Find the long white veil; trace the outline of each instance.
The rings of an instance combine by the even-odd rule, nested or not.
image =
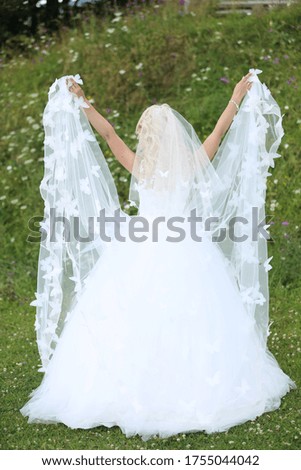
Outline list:
[[[266,346],[269,333],[269,299],[268,272],[271,268],[270,262],[272,258],[268,258],[267,243],[268,227],[265,210],[267,179],[271,174],[268,169],[275,166],[274,159],[281,157],[277,151],[284,133],[282,125],[282,117],[280,109],[266,85],[261,83],[258,77],[261,70],[250,69],[253,73],[253,85],[250,91],[246,95],[240,108],[213,161],[213,165],[217,173],[226,183],[229,188],[229,194],[227,198],[227,207],[234,207],[234,217],[241,217],[245,220],[253,222],[248,224],[239,224],[236,233],[239,238],[243,233],[248,237],[242,242],[233,242],[227,237],[220,245],[235,274],[244,304],[255,319],[262,344]]]
[[[129,200],[139,208],[141,191],[146,190],[162,194],[162,214],[187,215],[193,213],[204,220],[214,216],[209,226],[202,225],[212,237],[221,237],[217,243],[224,255],[235,278],[245,306],[256,320],[259,336],[265,346],[268,333],[268,276],[267,241],[263,234],[259,235],[250,222],[255,212],[257,223],[265,219],[265,203],[266,181],[269,166],[274,166],[274,159],[283,134],[281,112],[269,89],[257,79],[260,71],[252,69],[254,85],[245,97],[214,159],[210,161],[201,142],[191,124],[179,113],[166,104],[152,106],[146,109],[137,123],[136,131],[139,137],[131,180]],[[68,91],[65,76],[54,82],[49,91],[49,99],[43,115],[45,134],[45,173],[40,188],[45,203],[42,240],[40,246],[36,300],[30,304],[36,306],[36,324],[37,341],[42,364],[40,371],[45,371],[68,316],[80,295],[90,272],[102,255],[106,245],[98,236],[89,242],[81,241],[71,232],[67,238],[63,223],[55,223],[51,231],[51,211],[55,208],[55,217],[78,218],[79,233],[83,237],[89,235],[88,217],[97,218],[101,209],[112,215],[116,209],[120,209],[116,188],[102,152],[83,109],[86,103]],[[247,241],[239,242],[233,241],[232,222],[234,217],[242,217],[247,223],[235,224],[235,236],[247,235]],[[74,79],[82,84],[81,78],[77,74]]]
[[[147,189],[162,195],[162,214],[180,215],[194,213],[195,217],[202,218],[200,223],[201,233],[208,233],[222,251],[236,281],[245,307],[255,319],[260,339],[265,347],[268,335],[269,305],[268,272],[270,268],[267,250],[268,226],[265,221],[266,180],[269,166],[274,166],[274,159],[280,156],[277,152],[283,133],[281,111],[266,85],[261,83],[258,77],[260,70],[251,69],[253,85],[244,98],[238,111],[214,158],[210,161],[205,149],[191,124],[180,114],[165,103],[161,105],[153,105],[146,109],[138,121],[136,128],[139,139],[130,186],[130,201],[139,208],[141,190]]]
[[[44,203],[44,219],[41,225],[42,236],[39,255],[36,299],[30,304],[36,307],[36,320],[35,324],[38,346],[42,364],[40,371],[45,371],[66,321],[85,284],[88,275],[105,248],[106,245],[96,238],[96,225],[100,210],[104,209],[107,215],[114,215],[114,210],[120,208],[117,192],[112,176],[85,113],[82,108],[88,106],[82,98],[78,98],[67,89],[66,78],[73,77],[78,83],[82,83],[80,76],[63,76],[54,82],[49,89],[48,101],[43,114],[43,123],[45,132],[44,149],[44,176],[40,185],[40,190]]]

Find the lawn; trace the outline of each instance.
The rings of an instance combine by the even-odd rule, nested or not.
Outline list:
[[[2,320],[1,365],[2,376],[1,407],[1,449],[301,449],[301,431],[300,388],[301,382],[301,320],[300,315],[301,285],[300,281],[301,251],[300,233],[301,161],[300,67],[301,59],[301,6],[297,5],[266,11],[258,9],[250,17],[234,13],[223,18],[216,15],[214,5],[210,3],[198,6],[199,2],[192,2],[191,13],[184,15],[177,2],[168,1],[148,7],[143,6],[134,13],[124,11],[113,19],[100,19],[85,13],[74,29],[63,28],[54,36],[42,32],[39,41],[24,37],[23,45],[14,51],[2,48],[0,94],[1,118],[1,182],[0,197],[1,219],[1,245],[0,304]],[[26,401],[31,390],[39,385],[43,375],[37,371],[39,359],[34,330],[35,309],[28,304],[34,299],[39,244],[26,241],[30,232],[30,219],[35,215],[42,216],[44,207],[38,188],[43,175],[43,129],[41,121],[49,86],[62,75],[79,73],[83,79],[85,92],[94,105],[115,127],[119,135],[134,151],[137,142],[134,133],[136,123],[145,108],[156,102],[169,104],[191,122],[202,142],[211,131],[231,96],[234,85],[251,67],[262,69],[260,79],[267,84],[282,110],[285,134],[279,152],[282,156],[277,160],[268,180],[266,211],[271,221],[271,239],[268,243],[273,269],[269,272],[271,333],[267,344],[283,369],[299,386],[283,398],[280,409],[222,433],[207,435],[203,433],[181,434],[165,439],[157,438],[144,442],[138,437],[126,438],[117,426],[110,429],[100,427],[88,430],[72,430],[63,425],[29,424],[19,411]],[[114,159],[107,145],[97,136],[116,182],[124,210],[128,209],[129,174]]]

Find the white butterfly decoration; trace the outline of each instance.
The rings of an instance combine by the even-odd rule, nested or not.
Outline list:
[[[266,260],[263,265],[266,272],[267,272],[272,269],[272,265],[271,267],[270,262],[272,260],[273,256],[272,256]]]
[[[256,304],[263,305],[266,300],[262,293],[260,292],[259,287],[260,289],[259,282],[257,282],[256,285],[245,289],[240,292],[241,297],[244,303],[251,304]]]
[[[252,205],[256,207],[260,207],[264,204],[265,200],[262,194],[262,192],[261,194],[258,187],[256,192],[254,191],[252,195]],[[250,199],[251,201],[251,196]]]
[[[65,167],[63,165],[56,167],[55,176],[56,180],[60,181],[64,181],[66,177]]]
[[[164,172],[160,170],[158,170],[159,173],[162,178],[167,178],[169,171],[170,170],[168,170]]]
[[[258,75],[263,72],[261,71],[263,70],[258,69],[249,69],[249,72],[253,74],[254,75]]]
[[[38,331],[41,327],[41,323],[40,323],[37,315],[36,314],[35,320],[34,327],[35,325],[35,330]]]
[[[49,272],[52,268],[53,263],[52,262],[52,258],[53,257],[49,256],[48,257],[40,261],[41,270],[45,272]]]
[[[257,186],[258,190],[263,191],[266,189],[267,185],[267,178],[272,174],[267,171],[266,171],[262,173],[262,180],[259,180]],[[260,163],[260,166],[262,166],[262,163]]]
[[[48,146],[51,147],[54,151],[55,147],[55,141],[53,136],[47,136],[45,137],[43,142],[45,146]]]
[[[74,81],[79,84],[82,85],[83,85],[83,81],[80,76],[79,74],[75,74],[77,75],[73,76]]]
[[[44,230],[47,234],[49,232],[50,226],[50,222],[48,217],[47,219],[45,219],[39,223],[40,226],[42,230],[40,230],[40,231]]]
[[[52,169],[56,161],[59,160],[60,155],[58,151],[54,150],[53,152],[46,154],[44,160],[45,168]]]
[[[187,188],[188,186],[189,181],[188,180],[186,181],[182,181],[181,184],[182,189],[183,188]]]
[[[268,325],[267,332],[267,336],[269,336],[271,332],[270,330],[270,326],[275,322],[273,321],[271,321]]]
[[[85,101],[83,97],[81,96],[79,97],[75,97],[75,100],[74,100],[77,107],[77,108],[81,107],[84,108],[90,108],[90,106]]]
[[[44,333],[50,333],[51,335],[55,334],[56,326],[56,324],[55,323],[51,321],[50,323],[48,320],[47,326],[44,331],[46,332]],[[61,309],[57,309],[58,314],[60,310]]]
[[[75,292],[79,292],[80,291],[82,287],[80,278],[79,273],[77,276],[73,276],[69,277],[69,279],[75,282]]]
[[[53,283],[51,284],[54,284],[50,292],[50,296],[52,296],[52,297],[60,295],[62,290],[59,282],[54,282],[58,280],[53,280]]]
[[[256,119],[256,123],[259,128],[259,130],[265,134],[270,126],[268,122],[263,115],[259,114]]]
[[[92,142],[96,142],[96,138],[93,132],[90,132],[87,128],[84,132],[85,139]]]
[[[68,131],[68,129],[66,129],[62,132],[61,133],[61,137],[62,141],[69,141],[70,139],[70,135]]]
[[[77,112],[78,114],[78,109],[74,107],[74,105],[72,102],[72,96],[71,99],[65,99],[61,101],[60,109],[66,111],[75,115]]]
[[[48,184],[48,192],[50,195],[54,195],[56,191],[57,185],[57,183],[53,183],[55,184]]]
[[[231,153],[232,154],[236,154],[238,150],[239,146],[239,145],[235,143],[227,142],[227,146],[229,149]]]
[[[99,201],[97,199],[95,202],[96,209],[99,213],[102,208]]]
[[[99,178],[100,176],[100,167],[97,165],[92,165],[91,170],[92,174],[96,177]]]
[[[53,113],[51,112],[46,112],[48,113],[44,113],[43,118],[43,125],[46,126],[53,128],[55,124],[53,118]]]
[[[258,260],[256,256],[255,255],[255,250],[254,246],[251,245],[253,244],[246,244],[244,241],[241,253],[242,260],[243,260],[249,263],[253,263],[257,264],[258,262]]]
[[[49,306],[50,306],[52,311],[51,312],[50,318],[53,317],[55,317],[60,314],[61,310],[61,303],[57,298],[53,301],[49,302]],[[48,321],[51,322],[53,321],[49,319]]]
[[[58,79],[55,79],[55,81],[50,87],[48,93],[54,93],[52,92],[56,91]]]
[[[241,109],[246,112],[249,112],[253,110],[257,110],[260,111],[260,107],[261,101],[260,97],[259,97],[255,95],[248,95],[248,99],[244,105],[243,109],[242,107]],[[235,115],[238,116],[238,115],[239,114]]]
[[[51,343],[54,342],[56,342],[56,344],[59,340],[58,335],[55,333],[54,332],[51,338]],[[50,345],[49,350],[51,355],[52,354],[54,350]]]
[[[96,139],[93,133],[92,133],[87,129],[86,129],[78,135],[78,143],[80,144],[84,142],[86,141],[84,140],[92,141],[96,141]]]
[[[71,313],[72,312],[68,311],[65,318],[64,323],[67,323],[69,321],[71,314]]]
[[[48,270],[45,275],[41,276],[45,279],[50,279],[52,278],[57,279],[56,276],[57,276],[61,273],[62,269],[56,259],[53,259],[52,262],[52,266],[51,270]]]
[[[263,226],[263,230],[265,230],[265,231],[269,237],[270,235],[270,234],[267,229],[270,227],[270,224],[267,224]],[[260,232],[259,233],[259,237],[261,238],[265,238],[263,234]]]
[[[261,71],[263,70],[257,69],[252,68],[248,70],[250,71],[249,72],[253,74],[253,75],[257,75],[263,72]]]
[[[206,189],[204,190],[200,190],[199,193],[201,196],[205,201],[209,201],[211,199],[212,193],[210,189]]]
[[[44,292],[40,294],[36,292],[35,291],[35,295],[36,299],[32,301],[29,305],[37,307],[37,306],[41,307],[42,306],[44,301],[46,297],[46,294]]]
[[[45,337],[42,338],[37,340],[37,343],[39,347],[44,352],[46,359],[51,350],[50,346],[46,343]]]
[[[236,190],[233,194],[232,198],[228,202],[230,206],[238,207],[239,203],[241,202],[243,198],[242,197]]]
[[[197,183],[201,186],[200,187],[199,193],[201,194],[204,193],[212,195],[211,194],[212,186],[211,181],[207,181],[208,182]]]
[[[263,104],[263,114],[269,114],[272,109],[274,108],[273,104],[269,104],[264,101]],[[269,92],[270,94],[270,91]]]
[[[228,190],[231,186],[233,181],[231,177],[227,175],[225,176],[224,176],[222,180],[223,188],[227,189],[228,187]]]
[[[74,140],[70,145],[70,151],[73,158],[77,159],[78,157],[78,153],[80,150],[80,143],[76,140]]]
[[[77,202],[75,199],[71,199],[71,195],[65,190],[62,195],[60,199],[55,204],[57,209],[62,213],[65,211],[68,215],[72,215],[76,216],[78,215],[78,211]]]
[[[82,192],[88,195],[92,194],[91,193],[90,185],[89,184],[89,180],[87,176],[86,178],[84,178],[80,179],[80,188]]]
[[[262,160],[262,166],[266,165],[268,167],[272,166],[270,167],[274,168],[275,165],[274,160],[275,159],[281,157],[281,155],[277,153],[269,153],[267,152],[263,154],[262,157],[261,162]]]
[[[256,163],[255,165],[254,162],[249,158],[245,158],[242,163],[241,167],[241,171],[237,174],[240,176],[247,179],[252,178],[257,174],[259,173],[259,165]]]

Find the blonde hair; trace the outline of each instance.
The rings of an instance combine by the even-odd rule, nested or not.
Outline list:
[[[152,175],[156,164],[158,151],[160,143],[167,121],[167,112],[170,105],[164,104],[160,105],[152,105],[143,112],[136,126],[136,133],[138,136],[139,141],[137,149],[137,157],[138,155],[140,165],[139,170],[139,176],[144,179]]]

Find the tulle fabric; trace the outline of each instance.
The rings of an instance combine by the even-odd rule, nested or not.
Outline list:
[[[103,425],[107,427],[118,426],[127,437],[138,435],[145,441],[156,435],[167,437],[182,432],[204,431],[208,433],[220,432],[279,407],[281,397],[296,385],[280,368],[274,356],[262,347],[256,329],[256,322],[244,307],[236,283],[220,249],[206,237],[201,244],[188,238],[182,243],[169,243],[165,239],[167,233],[163,227],[156,244],[150,240],[140,244],[133,242],[109,244],[103,254],[101,262],[96,265],[69,321],[63,331],[41,384],[31,395],[31,400],[20,410],[30,423],[63,423],[69,427],[86,429]],[[147,209],[148,201],[141,205]]]
[[[62,227],[55,227],[56,243],[51,240],[50,209],[57,208],[56,216],[70,218],[79,214],[81,236],[89,234],[88,216],[96,218],[103,207],[109,216],[120,207],[114,182],[82,108],[84,103],[68,93],[64,76],[52,85],[44,115],[45,139],[45,174],[40,187],[45,207],[38,271],[37,299],[31,304],[37,307],[36,321],[37,339],[44,377],[39,387],[31,393],[30,400],[19,410],[30,422],[63,423],[72,428],[118,425],[127,437],[137,434],[145,440],[156,434],[164,438],[182,432],[204,431],[208,433],[222,431],[279,407],[281,398],[297,384],[281,370],[275,358],[267,348],[268,324],[268,296],[266,239],[236,244],[228,237],[221,243],[212,242],[212,237],[225,225],[228,231],[230,218],[239,214],[249,218],[252,206],[257,207],[260,221],[264,214],[267,169],[273,162],[283,132],[279,107],[257,76],[260,71],[253,71],[254,86],[244,101],[214,160],[210,161],[192,126],[178,113],[166,104],[148,108],[139,121],[141,126],[130,190],[130,201],[139,208],[138,216],[143,216],[151,223],[159,216],[188,216],[193,208],[198,216],[221,216],[210,231],[202,224],[198,233],[204,238],[198,243],[190,237],[190,224],[185,220],[186,239],[175,243],[165,240],[171,231],[161,223],[157,241],[148,240],[138,243],[128,238],[120,243],[113,237],[109,244],[96,237],[90,242],[80,242],[73,237],[67,242]],[[120,211],[125,220],[122,230],[127,236],[132,217]],[[153,134],[148,133],[147,118],[152,123]],[[114,227],[107,227],[112,236]]]
[[[157,209],[157,215],[172,216],[189,216],[193,210],[196,217],[201,217],[204,224],[211,216],[215,219],[206,230],[212,237],[219,236],[220,230],[224,231],[224,239],[218,242],[234,275],[245,306],[255,319],[261,342],[265,347],[269,330],[269,304],[268,277],[269,263],[266,239],[260,234],[253,240],[252,210],[256,208],[258,223],[265,219],[265,192],[269,166],[274,166],[274,158],[279,156],[276,152],[283,134],[281,112],[267,87],[258,78],[259,70],[250,69],[252,73],[253,87],[247,94],[212,163],[191,124],[179,113],[167,104],[151,106],[145,110],[137,124],[138,143],[131,181],[129,197],[131,202],[139,208],[141,191],[145,189],[159,197],[160,205]],[[66,80],[72,76],[64,76],[54,82],[49,89],[48,102],[43,113],[45,165],[44,177],[39,188],[45,204],[44,219],[41,224],[42,237],[39,254],[36,299],[30,303],[37,308],[35,326],[41,363],[39,371],[45,372],[63,330],[93,268],[100,259],[105,248],[105,244],[99,235],[97,221],[100,211],[104,210],[107,216],[113,216],[117,209],[128,220],[128,215],[121,211],[116,188],[103,154],[97,142],[84,110],[89,105],[68,90]],[[245,243],[235,243],[230,235],[229,225],[235,217],[241,217],[249,223],[238,228],[238,236],[247,234]],[[73,79],[82,85],[81,77],[77,75]],[[114,228],[107,225],[111,233]]]
[[[141,189],[148,189],[155,193],[164,195],[161,200],[160,214],[189,216],[193,211],[194,216],[203,219],[198,225],[204,226],[212,238],[218,239],[218,244],[223,251],[236,279],[245,306],[255,319],[262,345],[266,345],[269,329],[269,303],[268,272],[270,268],[267,250],[268,226],[265,221],[265,204],[266,180],[269,175],[268,168],[274,165],[274,159],[280,156],[277,152],[283,133],[281,111],[266,85],[260,82],[258,76],[262,71],[258,69],[250,69],[253,86],[246,94],[237,113],[212,162],[210,161],[203,145],[191,124],[178,112],[165,103],[161,105],[152,105],[143,112],[136,126],[136,132],[139,138],[130,186],[130,199],[132,204],[139,208]],[[231,223],[236,220],[242,221],[234,223],[236,240],[232,233]],[[265,230],[257,231],[257,224],[263,224]],[[247,238],[242,242],[235,242],[240,237]]]
[[[41,362],[40,372],[45,372],[61,333],[93,267],[103,254],[104,246],[97,235],[98,219],[101,209],[109,216],[113,216],[115,210],[120,208],[116,187],[101,149],[98,144],[84,111],[89,105],[68,90],[66,80],[72,76],[79,84],[83,83],[79,75],[65,76],[55,80],[49,89],[48,101],[43,114],[43,124],[45,133],[44,146],[44,175],[40,185],[40,190],[44,203],[44,217],[41,223],[41,237],[38,266],[36,299],[29,304],[37,308],[35,326],[38,346]],[[110,228],[108,223],[108,233]]]

